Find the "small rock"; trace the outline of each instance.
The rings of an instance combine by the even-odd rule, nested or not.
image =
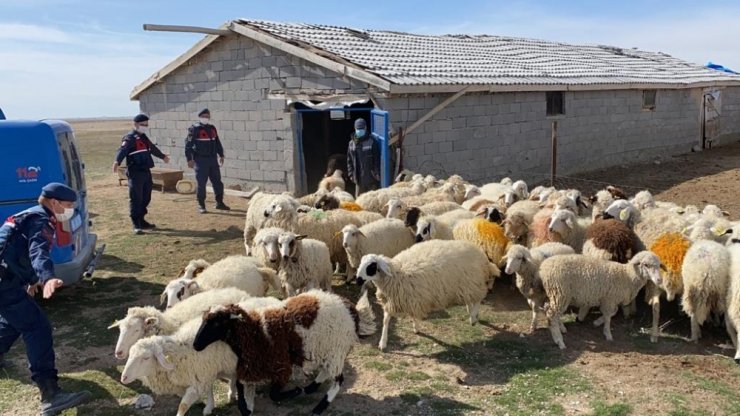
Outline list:
[[[418,401],[416,405],[419,407],[420,407],[424,404],[424,400],[419,400],[421,401]]]
[[[150,410],[154,406],[155,402],[152,396],[145,394],[140,394],[137,398],[134,404],[134,409],[141,409]]]

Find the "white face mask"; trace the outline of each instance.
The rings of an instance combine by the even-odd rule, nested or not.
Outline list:
[[[210,124],[210,119],[208,118],[201,118],[199,119],[201,124],[206,125]]]
[[[62,222],[70,220],[73,217],[74,213],[74,208],[64,208],[64,212],[60,214],[55,212],[55,216],[57,220]]]
[[[148,134],[149,130],[147,126],[141,126],[141,125],[136,127],[136,131],[141,134]]]

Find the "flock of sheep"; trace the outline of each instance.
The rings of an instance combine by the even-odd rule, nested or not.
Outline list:
[[[165,289],[160,300],[168,306],[162,311],[150,306],[129,308],[127,315],[112,325],[120,330],[114,356],[127,361],[120,379],[124,384],[139,379],[156,394],[173,394],[182,397],[177,414],[184,415],[192,404],[202,399],[207,415],[214,408],[213,385],[217,379],[228,379],[242,415],[252,414],[256,387],[268,385],[270,399],[278,401],[314,392],[327,380],[331,385],[312,413],[321,414],[335,398],[342,384],[344,363],[355,342],[376,332],[376,322],[367,294],[373,290],[383,312],[379,349],[386,350],[390,318],[405,315],[412,318],[414,333],[428,313],[457,305],[466,305],[472,325],[476,323],[480,306],[501,274],[511,275],[533,311],[530,331],[536,331],[539,315],[545,314],[553,341],[564,350],[562,315],[571,307],[576,308],[581,322],[597,307],[596,326],[603,325],[605,339],[612,341],[611,320],[621,306],[625,316],[635,313],[638,293],[644,288],[645,300],[652,308],[651,342],[659,341],[660,299],[680,300],[683,311],[691,318],[691,341],[700,339],[700,327],[708,318],[718,323],[723,316],[732,342],[738,347],[736,331],[740,326],[740,225],[726,220],[727,213],[712,204],[700,209],[655,200],[647,190],[628,198],[620,189],[609,186],[587,199],[577,189],[561,190],[538,186],[530,191],[526,182],[507,179],[477,187],[455,174],[446,180],[403,172],[391,187],[365,193],[355,199],[345,191],[341,170],[323,179],[315,193],[297,199],[288,194],[253,193],[249,201],[244,230],[245,255],[229,256],[213,264],[193,259]],[[348,282],[356,279],[362,295],[356,305],[332,292],[332,277],[342,270]],[[304,387],[285,388],[306,378],[312,381]],[[271,287],[282,299],[266,296]],[[740,347],[734,359],[740,364]]]

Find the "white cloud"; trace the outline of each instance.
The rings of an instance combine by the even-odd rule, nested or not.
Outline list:
[[[24,41],[35,42],[58,43],[68,43],[72,41],[72,36],[65,32],[54,28],[41,26],[18,23],[0,23],[0,41]]]

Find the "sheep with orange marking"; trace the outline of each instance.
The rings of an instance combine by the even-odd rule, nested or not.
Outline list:
[[[673,232],[664,234],[657,239],[649,249],[658,256],[664,267],[662,270],[663,274],[662,284],[658,286],[651,281],[648,282],[645,288],[645,300],[652,308],[652,324],[650,337],[650,341],[654,343],[658,341],[659,336],[660,302],[661,295],[664,293],[666,298],[669,302],[674,300],[677,296],[681,296],[683,292],[683,280],[681,272],[684,259],[691,244],[691,241],[680,233]]]
[[[503,257],[511,243],[509,239],[505,236],[504,229],[499,225],[481,218],[475,218],[459,222],[452,230],[454,239],[464,241],[470,242],[483,251],[483,252],[493,264],[500,266]]]

